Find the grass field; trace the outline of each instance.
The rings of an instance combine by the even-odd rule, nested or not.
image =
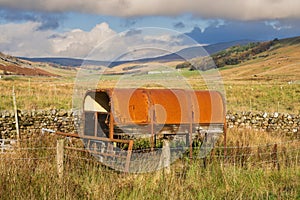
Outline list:
[[[65,149],[64,158],[64,173],[61,180],[57,174],[56,157],[56,136],[44,136],[43,138],[21,141],[20,147],[6,154],[0,154],[0,191],[1,199],[300,199],[300,156],[299,141],[290,142],[291,138],[277,134],[273,135],[265,132],[256,132],[249,130],[240,130],[230,129],[228,143],[235,146],[228,146],[227,156],[223,157],[222,138],[212,154],[205,159],[196,159],[190,160],[186,157],[181,158],[171,165],[170,172],[163,170],[150,173],[132,174],[113,171],[101,165],[92,157],[82,152]],[[272,144],[279,144],[274,158]],[[65,140],[65,146],[70,145],[69,140]]]
[[[227,109],[233,111],[251,111],[282,112],[297,114],[300,112],[300,82],[290,82],[279,80],[240,80],[240,81],[224,78],[223,82],[217,82],[217,86],[224,86],[227,104]],[[0,80],[0,88],[1,92],[0,99],[0,110],[12,110],[12,88],[15,87],[18,109],[26,110],[37,109],[48,109],[55,108],[68,110],[72,108],[72,101],[75,77],[45,78],[47,77],[10,77]],[[201,75],[197,72],[182,71],[181,74],[194,89],[207,89],[207,87],[203,82]],[[103,76],[98,87],[114,87],[118,80],[122,76]],[[149,80],[144,79],[140,81],[145,86],[153,87],[167,84],[163,79],[157,80],[154,75],[150,75]],[[136,79],[125,81],[126,85],[139,86],[139,81]],[[185,84],[179,84],[177,79],[172,79],[175,81],[168,81],[168,85],[172,85],[183,88]]]
[[[209,89],[222,89],[226,97],[228,110],[235,111],[249,111],[284,112],[298,114],[300,111],[300,65],[300,44],[283,46],[280,48],[276,48],[262,53],[262,57],[259,53],[255,58],[237,65],[226,66],[217,70],[212,70],[207,72],[191,71],[184,69],[180,71],[173,70],[177,62],[156,64],[161,69],[174,71],[168,74],[114,75],[102,75],[97,87],[115,87],[117,83],[122,87],[126,86],[137,87],[159,87],[163,86],[180,87],[190,87],[194,89],[207,89],[208,85],[212,85]],[[61,76],[56,78],[42,77],[32,77],[10,76],[0,79],[0,102],[0,110],[12,110],[12,87],[15,87],[17,99],[17,104],[19,109],[42,109],[59,108],[68,110],[72,108],[72,98],[76,77],[77,70],[63,69],[54,68],[46,65],[42,69]],[[88,82],[90,78],[97,80],[101,75],[90,76],[93,70],[89,69],[81,76],[82,80],[85,76]],[[124,67],[132,66],[129,64],[118,66],[113,69],[117,72],[121,72]],[[204,82],[205,78],[209,83]]]
[[[1,199],[300,199],[300,148],[299,135],[284,135],[280,133],[272,133],[243,129],[229,129],[227,141],[228,145],[225,158],[222,137],[213,152],[205,159],[195,159],[191,160],[187,157],[183,157],[172,164],[169,173],[165,170],[155,172],[139,174],[128,174],[114,171],[103,166],[92,157],[81,152],[65,149],[64,160],[64,174],[61,180],[57,174],[56,151],[56,142],[57,138],[53,136],[21,141],[20,147],[7,153],[0,153],[0,193]],[[260,57],[235,66],[226,66],[219,70],[222,80],[217,80],[215,85],[224,87],[227,103],[227,109],[233,111],[285,112],[293,114],[300,114],[300,86],[299,45],[295,45],[272,50],[267,57]],[[18,109],[22,110],[58,108],[68,110],[72,108],[72,97],[76,78],[76,71],[53,68],[49,67],[44,69],[62,76],[57,78],[45,77],[8,76],[0,79],[0,110],[13,110],[12,88],[15,88]],[[147,87],[161,87],[166,80],[172,80],[167,83],[182,86],[177,79],[167,79],[167,74],[151,74],[133,78],[129,76],[125,82],[129,86],[139,85],[139,81]],[[196,71],[181,70],[178,75],[184,78],[193,89],[206,89],[202,76]],[[120,82],[121,75],[107,75],[102,77],[99,87],[113,87]],[[211,72],[206,72],[205,76],[209,77]],[[65,144],[70,145],[70,141],[66,139]]]

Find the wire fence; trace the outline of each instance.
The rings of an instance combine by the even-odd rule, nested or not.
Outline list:
[[[235,192],[249,187],[249,190],[245,191],[245,198],[252,191],[257,189],[256,185],[261,185],[260,191],[276,191],[287,186],[295,188],[299,186],[298,178],[300,166],[300,140],[298,139],[281,142],[258,145],[244,145],[238,143],[225,147],[218,143],[214,148],[193,147],[193,160],[189,156],[188,148],[170,147],[170,163],[161,163],[167,155],[164,148],[144,149],[132,150],[128,171],[137,173],[127,173],[125,169],[128,151],[120,149],[112,152],[104,151],[94,148],[85,148],[79,139],[65,138],[61,136],[45,135],[43,137],[31,138],[19,140],[1,140],[6,146],[0,153],[0,193],[1,199],[120,199],[123,191],[128,192],[125,199],[130,199],[134,189],[139,186],[136,200],[142,190],[144,195],[154,192],[150,199],[155,199],[155,195],[167,191],[165,199],[175,199],[181,195],[185,195],[181,199],[189,199],[193,193],[184,193],[191,192],[191,184],[194,184],[195,191],[199,191],[205,188],[212,193],[206,200],[215,195],[215,191],[221,189],[225,191],[219,195],[218,199],[224,197],[228,192],[227,188],[232,188],[232,198],[236,197]],[[284,192],[295,199],[294,190]],[[208,151],[205,157],[200,157],[200,151]],[[179,188],[179,192],[170,197],[176,189],[173,188]],[[290,184],[283,182],[292,179]],[[179,151],[181,155],[173,155]],[[265,185],[273,187],[265,189]],[[277,186],[280,181],[282,185]],[[278,195],[282,194],[281,190]]]
[[[224,165],[245,168],[261,168],[265,170],[270,169],[279,169],[286,167],[293,167],[300,166],[300,139],[289,140],[289,141],[260,145],[244,145],[226,146],[216,146],[212,148],[197,147],[193,148],[193,162],[198,162],[202,168],[206,168],[209,164],[216,163]],[[57,169],[58,153],[57,139],[45,139],[41,140],[37,139],[13,140],[5,140],[1,139],[0,161],[2,165],[11,164],[10,161],[17,165],[21,164],[17,162],[48,162],[52,164]],[[112,154],[94,149],[88,149],[78,145],[81,142],[75,143],[68,138],[64,140],[63,153],[62,157],[65,164],[78,162],[91,163],[101,166],[112,172],[112,168],[123,171],[126,160],[127,151],[122,150],[111,152]],[[131,154],[130,163],[131,167],[138,164],[143,164],[144,168],[139,170],[152,171],[155,167],[159,169],[158,165],[164,155],[162,148],[156,148],[154,149],[132,150]],[[170,162],[184,162],[187,160],[191,161],[188,152],[188,148],[170,148]],[[209,152],[203,156],[199,156],[201,151]],[[176,169],[176,164],[173,165]],[[103,166],[103,164],[109,167]]]

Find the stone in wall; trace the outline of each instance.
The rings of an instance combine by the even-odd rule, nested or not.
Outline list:
[[[72,111],[57,110],[45,110],[23,111],[18,111],[18,115],[20,132],[22,138],[30,137],[41,134],[42,128],[49,129],[56,131],[64,132],[73,133],[75,132],[74,123],[74,119]],[[3,111],[0,114],[0,138],[15,138],[16,136],[15,118],[13,112]]]
[[[227,123],[227,127],[230,128],[249,128],[268,131],[270,132],[279,131],[283,132],[296,133],[300,132],[300,115],[289,114],[285,113],[276,113],[278,112],[272,113],[260,112],[256,113],[250,112],[228,112],[226,117]]]
[[[300,134],[300,114],[297,115],[284,113],[272,113],[260,112],[256,113],[252,112],[231,112],[229,111],[226,116],[227,126],[229,128],[248,128],[267,131],[271,132],[275,131],[279,131],[287,133],[291,133]],[[66,133],[76,133],[75,123],[74,123],[76,115],[72,111],[58,110],[54,109],[52,110],[44,110],[22,111],[18,111],[18,115],[21,137],[26,138],[36,136],[41,134],[43,128],[49,129]],[[15,118],[13,112],[5,111],[0,111],[0,138],[16,138]]]

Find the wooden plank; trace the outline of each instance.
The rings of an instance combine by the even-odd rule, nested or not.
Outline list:
[[[130,140],[128,148],[128,150],[125,166],[125,172],[129,172],[130,162],[131,157],[132,153],[133,144],[133,140]]]

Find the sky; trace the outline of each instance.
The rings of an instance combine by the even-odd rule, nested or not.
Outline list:
[[[154,48],[162,51],[175,52],[180,49],[195,45],[204,45],[245,39],[258,41],[271,40],[275,38],[286,38],[300,35],[300,0],[294,0],[162,0],[149,0],[145,1],[137,0],[46,0],[0,0],[0,51],[14,56],[35,57],[62,57],[85,58],[97,51],[98,53],[97,59],[112,59],[127,52],[132,52],[142,48]],[[150,56],[145,54],[140,56]]]

